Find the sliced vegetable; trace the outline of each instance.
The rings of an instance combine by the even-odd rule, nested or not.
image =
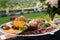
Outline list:
[[[12,29],[7,30],[3,30],[3,31],[8,33],[11,34],[17,34],[18,32],[21,33],[23,31],[19,30],[17,30],[10,28]]]
[[[5,25],[1,27],[3,28],[2,29],[6,30],[10,29],[10,27],[6,25]]]
[[[45,23],[40,26],[44,28],[51,26],[49,23]]]
[[[56,29],[57,28],[59,27],[55,24],[51,24],[52,27]]]
[[[22,27],[18,29],[24,31],[28,29],[28,26],[25,25]]]

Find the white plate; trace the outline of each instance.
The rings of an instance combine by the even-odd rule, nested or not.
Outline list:
[[[37,34],[25,35],[21,35],[11,34],[9,35],[20,36],[40,36],[50,34],[52,35],[56,33],[54,32],[58,32],[56,31],[60,30],[60,25],[58,25],[58,28],[53,30],[54,31],[44,33],[42,34]],[[3,30],[1,28],[0,29],[1,32],[8,34],[9,33],[3,32]],[[9,23],[4,23],[7,24],[13,23],[11,22],[7,22]],[[1,27],[2,26],[5,24],[3,24],[1,25],[0,26]]]

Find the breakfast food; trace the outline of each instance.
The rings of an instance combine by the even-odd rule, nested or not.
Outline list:
[[[13,27],[18,28],[22,27],[24,23],[21,21],[13,21],[12,25],[13,23]]]
[[[25,21],[27,19],[23,16],[20,16],[15,19],[17,22],[18,20],[21,21]]]
[[[10,34],[14,34],[21,33],[23,31],[12,29],[12,28],[8,30],[4,30],[2,31],[6,32]]]
[[[42,34],[48,32],[50,32],[59,27],[58,26],[58,25],[52,21],[50,20],[51,21],[43,20],[32,20],[28,19],[30,20],[26,19],[26,17],[22,16],[20,16],[16,18],[14,19],[16,20],[12,21],[13,22],[9,24],[13,25],[11,27],[5,24],[6,25],[3,25],[2,29],[4,30],[2,31],[12,34],[22,35],[35,34]]]

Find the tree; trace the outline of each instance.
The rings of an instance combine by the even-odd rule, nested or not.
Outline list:
[[[6,8],[8,5],[8,1],[10,0],[0,0],[0,7]]]

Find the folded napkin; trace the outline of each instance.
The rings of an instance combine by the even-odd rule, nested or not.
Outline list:
[[[0,33],[0,40],[8,39],[12,38],[16,37],[15,36],[7,34],[5,34],[1,32]]]

